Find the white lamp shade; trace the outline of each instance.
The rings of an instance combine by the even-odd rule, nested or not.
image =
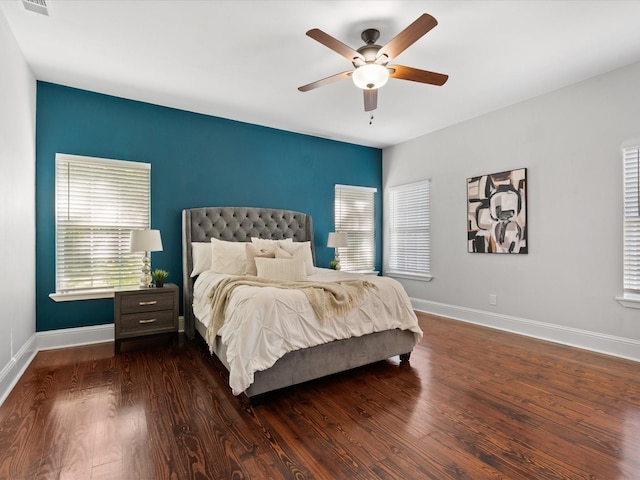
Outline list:
[[[130,238],[130,252],[141,252],[162,251],[163,249],[160,232],[159,230],[132,230]]]
[[[352,77],[354,84],[361,89],[378,89],[387,83],[389,76],[389,72],[387,68],[379,64],[369,63],[359,67],[353,72]]]
[[[330,232],[328,238],[327,246],[333,248],[339,248],[348,246],[348,241],[347,234],[345,233]]]

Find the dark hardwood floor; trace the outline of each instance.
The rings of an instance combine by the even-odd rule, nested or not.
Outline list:
[[[174,347],[161,339],[123,344],[122,354],[113,355],[113,343],[40,352],[0,409],[0,478],[5,479],[378,479],[640,479],[640,364],[428,315],[419,314],[425,337],[412,354],[410,364],[400,364],[393,359],[274,393],[257,407],[231,395],[223,368],[208,353],[203,343],[182,340]]]

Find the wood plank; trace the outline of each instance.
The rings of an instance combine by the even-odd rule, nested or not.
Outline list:
[[[0,479],[80,478],[84,479],[217,478],[375,479],[416,478],[449,479],[591,479],[640,478],[640,364],[425,314],[418,314],[425,336],[412,354],[410,364],[402,364],[395,358],[269,394],[262,405],[253,406],[244,398],[231,395],[226,371],[201,342],[181,339],[178,345],[168,345],[164,340],[132,341],[123,346],[123,353],[114,356],[112,343],[40,352],[0,408]]]

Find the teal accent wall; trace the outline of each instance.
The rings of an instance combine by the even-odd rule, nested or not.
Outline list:
[[[152,266],[170,271],[169,282],[181,285],[181,209],[206,206],[247,206],[288,209],[312,214],[314,223],[317,266],[328,267],[334,251],[326,247],[327,233],[333,230],[334,186],[340,184],[376,187],[376,269],[381,270],[382,208],[382,150],[324,139],[115,97],[44,82],[38,82],[36,120],[36,331],[113,323],[113,299],[89,300],[56,303],[47,296],[55,290],[55,153],[62,153],[151,163],[151,227],[161,231],[164,251],[152,253]]]

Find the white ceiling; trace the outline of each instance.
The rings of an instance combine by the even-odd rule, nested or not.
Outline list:
[[[111,0],[77,1],[47,0],[52,15],[48,17],[25,11],[20,0],[0,0],[2,10],[37,79],[265,126],[380,148],[393,145],[640,60],[640,1],[290,1],[119,1]],[[348,60],[305,35],[306,30],[316,27],[356,49],[361,46],[360,32],[366,28],[378,28],[382,35],[377,43],[383,45],[423,13],[430,13],[440,24],[391,62],[450,75],[449,82],[440,87],[393,79],[381,88],[372,126],[363,108],[362,94],[349,79],[305,93],[298,92],[297,87],[351,68]]]

